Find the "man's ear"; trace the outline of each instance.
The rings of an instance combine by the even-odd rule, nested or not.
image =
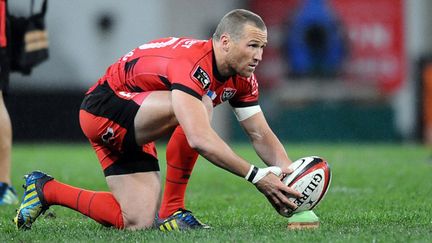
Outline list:
[[[230,34],[224,33],[223,33],[220,38],[221,46],[222,44],[222,49],[226,52],[228,52],[231,44],[231,39],[229,35]]]

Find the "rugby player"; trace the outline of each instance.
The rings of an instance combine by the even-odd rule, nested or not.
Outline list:
[[[118,59],[88,91],[82,103],[79,116],[82,129],[96,153],[104,173],[110,192],[89,191],[62,183],[42,172],[35,171],[27,175],[23,200],[14,220],[18,228],[28,229],[40,214],[53,205],[60,205],[76,210],[102,224],[120,229],[143,229],[155,226],[163,230],[177,230],[201,228],[209,228],[184,207],[184,193],[198,154],[214,164],[253,183],[260,192],[264,194],[279,213],[296,207],[287,197],[299,197],[300,193],[284,185],[281,181],[281,175],[292,173],[288,167],[291,162],[283,146],[269,126],[258,103],[259,91],[254,71],[261,60],[267,41],[267,29],[262,19],[256,14],[247,10],[237,9],[226,14],[219,23],[212,38],[205,40],[172,37],[159,39],[141,45]],[[213,107],[224,102],[229,102],[258,155],[270,167],[258,168],[239,156],[219,137],[210,124]],[[157,154],[154,141],[168,134],[172,134],[167,146],[167,172],[166,185],[161,209],[159,213],[161,186]]]

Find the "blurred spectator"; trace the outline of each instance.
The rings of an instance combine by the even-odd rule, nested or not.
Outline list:
[[[290,66],[291,74],[296,77],[303,77],[307,76],[320,77],[332,77],[339,72],[347,52],[342,26],[328,4],[326,0],[306,0],[299,8],[296,14],[289,17],[288,29],[286,29],[284,41],[284,54]]]

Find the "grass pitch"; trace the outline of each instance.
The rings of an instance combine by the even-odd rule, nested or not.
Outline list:
[[[400,242],[429,242],[432,238],[432,150],[423,146],[413,145],[360,144],[304,145],[287,144],[286,148],[292,159],[313,155],[318,155],[327,159],[332,169],[333,177],[329,192],[315,210],[321,221],[321,227],[315,230],[291,231],[286,229],[287,219],[278,215],[264,197],[249,183],[214,166],[202,158],[198,161],[191,178],[187,196],[187,208],[193,211],[198,218],[212,226],[212,230],[175,233],[163,233],[156,230],[138,231],[121,231],[101,226],[93,221],[69,209],[56,206],[49,208],[55,217],[41,216],[34,224],[31,231],[17,231],[11,221],[15,213],[15,206],[0,206],[0,242],[208,242]],[[23,182],[22,175],[36,169],[43,170],[63,182],[76,186],[92,190],[107,190],[104,177],[93,152],[88,144],[42,145],[15,145],[13,151],[13,183],[21,198],[23,190],[20,186]],[[245,158],[260,166],[259,159],[248,145],[239,145],[233,148]],[[159,151],[162,178],[164,178],[165,162],[164,148],[160,146]]]

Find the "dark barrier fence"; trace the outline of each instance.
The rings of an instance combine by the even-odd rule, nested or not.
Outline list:
[[[5,100],[12,122],[13,130],[14,142],[34,142],[38,141],[59,142],[85,142],[86,140],[80,128],[78,116],[80,104],[84,95],[84,91],[70,91],[48,92],[20,92],[10,91]]]
[[[377,104],[359,104],[348,102],[326,103],[321,103],[317,102],[299,107],[294,106],[278,107],[277,112],[267,115],[267,119],[272,128],[282,141],[287,142],[344,142],[348,141],[355,142],[398,142],[402,140],[401,136],[397,133],[394,123],[394,114],[391,106],[385,103]],[[233,120],[232,137],[233,140],[242,140],[246,139],[242,129],[238,128],[237,122]]]
[[[324,103],[313,103],[299,107],[281,106],[276,110],[266,113],[267,119],[275,132],[283,141],[300,142],[329,142],[352,141],[362,141],[369,142],[374,141],[393,142],[401,140],[394,126],[394,116],[391,106],[387,104]],[[85,91],[66,91],[38,93],[12,91],[5,100],[11,117],[15,142],[36,142],[40,141],[55,142],[87,142],[80,128],[78,116],[80,105]],[[230,129],[232,133],[230,137],[236,141],[248,141],[232,115]]]

